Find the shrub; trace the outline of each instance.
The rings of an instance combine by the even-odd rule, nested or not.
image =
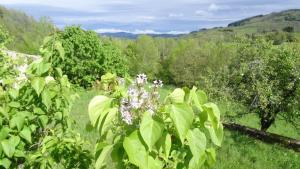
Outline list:
[[[90,87],[95,80],[100,78],[105,72],[113,70],[119,75],[122,76],[127,73],[127,67],[125,63],[124,57],[121,51],[112,44],[108,43],[103,43],[95,32],[91,31],[86,31],[77,26],[73,26],[69,27],[66,27],[64,31],[60,32],[49,40],[46,47],[51,47],[56,45],[56,40],[61,41],[63,48],[65,52],[65,57],[60,61],[55,63],[55,66],[60,67],[62,70],[68,77],[72,83],[77,84],[83,87]]]
[[[222,141],[223,133],[223,127],[220,121],[220,113],[218,107],[214,104],[208,102],[205,93],[194,88],[190,90],[177,88],[165,98],[163,103],[159,97],[159,89],[162,85],[161,81],[155,80],[150,88],[147,84],[147,75],[139,74],[133,83],[122,85],[118,81],[114,82],[108,81],[107,77],[111,77],[115,80],[115,76],[105,76],[105,86],[109,86],[108,91],[104,91],[105,95],[96,96],[91,101],[89,105],[89,113],[91,124],[100,131],[100,137],[96,147],[96,169],[105,168],[135,168],[148,169],[171,168],[184,168],[197,169],[203,167],[209,167],[213,166],[216,160],[216,154],[213,148],[213,144],[220,146]]]

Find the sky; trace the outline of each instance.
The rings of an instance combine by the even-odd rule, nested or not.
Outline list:
[[[204,28],[209,28],[222,26],[226,26],[230,23],[247,17],[290,9],[300,8],[300,0],[0,0],[0,5],[10,8],[21,10],[38,19],[43,16],[48,16],[58,28],[62,28],[67,25],[81,25],[84,29],[94,30],[99,33],[108,32],[112,33],[117,32],[125,32],[138,34],[149,33],[157,34],[162,33],[177,34],[186,33]]]

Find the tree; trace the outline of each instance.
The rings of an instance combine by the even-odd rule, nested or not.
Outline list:
[[[143,36],[139,36],[137,40],[133,43],[128,46],[126,50],[126,53],[129,61],[131,73],[133,75],[140,73],[147,73],[150,79],[154,79],[158,73],[159,72],[160,64],[160,60],[159,51],[152,37],[145,35],[141,35]]]
[[[260,118],[261,130],[265,131],[274,123],[277,116],[283,117],[287,120],[293,122],[299,115],[298,111],[299,107],[299,53],[290,46],[284,45],[276,46],[271,43],[261,39],[256,40],[245,40],[238,45],[237,56],[234,61],[230,66],[229,86],[236,99],[240,101],[250,109],[250,111],[258,114]]]

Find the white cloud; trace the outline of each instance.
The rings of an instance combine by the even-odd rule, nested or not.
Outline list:
[[[211,11],[217,11],[221,9],[222,8],[214,3],[213,3],[209,5],[208,10]]]
[[[190,32],[188,31],[173,31],[161,32],[153,30],[147,29],[143,30],[137,29],[132,31],[119,29],[111,28],[99,28],[101,29],[96,29],[95,32],[100,33],[117,33],[121,32],[135,34],[175,34],[173,35],[182,34],[186,34]]]
[[[9,5],[21,5],[42,5],[54,7],[58,7],[67,9],[71,9],[80,11],[84,11],[97,12],[98,10],[102,11],[102,8],[105,8],[109,6],[116,5],[130,5],[134,4],[134,0],[98,0],[100,1],[94,0],[54,0],[5,0],[1,0],[0,4]]]
[[[185,15],[182,13],[169,13],[169,15],[167,16],[172,17],[183,17]]]
[[[125,32],[129,32],[121,29],[110,28],[106,29],[107,28],[102,28],[100,29],[93,30],[98,33],[112,33]]]
[[[211,16],[211,13],[204,10],[199,10],[195,11],[195,13],[197,16],[206,17]]]
[[[156,18],[153,16],[138,16],[137,18],[141,20],[154,20]]]

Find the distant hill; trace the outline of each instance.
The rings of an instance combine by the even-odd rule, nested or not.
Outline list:
[[[256,34],[261,34],[274,33],[276,36],[276,33],[284,32],[285,33],[277,36],[279,37],[274,37],[275,39],[270,38],[275,41],[276,38],[283,39],[285,37],[280,37],[281,35],[288,36],[289,33],[296,34],[300,34],[300,9],[292,9],[279,12],[274,12],[269,14],[263,15],[259,15],[247,18],[234,22],[230,23],[227,27],[217,27],[209,29],[201,29],[197,31],[193,31],[187,36],[195,38],[199,38],[203,40],[203,41],[214,40],[218,41],[221,40],[225,41],[230,40],[237,35],[242,35],[249,34],[247,35]]]
[[[136,39],[139,36],[143,34],[136,34],[125,32],[117,32],[115,33],[101,33],[100,35],[111,37],[120,38],[132,39]],[[170,38],[179,37],[185,34],[146,34],[153,37],[159,37]]]
[[[37,54],[40,47],[42,43],[44,38],[55,30],[54,25],[50,22],[48,18],[42,18],[38,21],[22,12],[16,10],[10,9],[0,6],[0,25],[4,27],[9,33],[12,36],[13,40],[7,47],[12,50],[25,53],[32,54]]]
[[[291,10],[287,10],[279,12],[275,12],[265,15],[260,15],[248,18],[228,24],[228,28],[239,31],[245,31],[245,30],[253,32],[258,32],[279,31],[287,31],[300,32],[300,9],[289,9]],[[290,29],[286,28],[290,26]]]

